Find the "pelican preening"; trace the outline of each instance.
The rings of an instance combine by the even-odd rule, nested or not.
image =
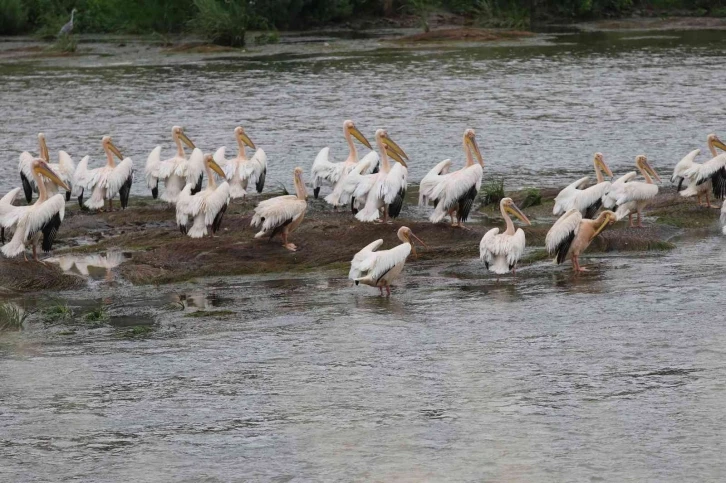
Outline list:
[[[178,197],[184,187],[188,184],[193,184],[192,195],[201,190],[204,167],[200,158],[197,163],[191,163],[186,157],[182,143],[186,144],[189,148],[194,149],[195,145],[187,136],[181,126],[173,126],[172,131],[172,137],[177,148],[176,155],[168,160],[161,161],[161,145],[154,148],[147,159],[145,174],[147,185],[151,190],[154,199],[158,198],[158,189],[159,181],[163,180],[166,188],[162,194],[161,199],[170,203],[176,203]]]
[[[513,215],[527,225],[531,225],[530,221],[516,205],[511,198],[505,198],[500,201],[500,212],[506,224],[506,230],[500,234],[498,228],[491,229],[482,238],[480,244],[480,259],[484,262],[487,269],[497,274],[504,274],[511,270],[516,277],[516,267],[517,263],[524,253],[525,245],[525,232],[520,228],[516,230],[510,216]]]
[[[601,206],[603,197],[607,194],[611,187],[611,183],[605,180],[603,174],[612,177],[612,172],[605,162],[602,153],[595,153],[593,161],[597,182],[595,185],[585,188],[589,181],[589,177],[584,177],[569,185],[560,192],[555,199],[555,205],[553,209],[553,215],[559,215],[573,208],[578,209],[583,216],[587,218],[592,218]]]
[[[72,189],[72,181],[74,176],[75,168],[74,162],[67,152],[61,150],[58,152],[59,158],[59,163],[50,163],[50,157],[44,133],[38,133],[39,151],[39,158],[45,161],[50,169],[68,186]],[[19,168],[21,180],[26,201],[29,204],[32,200],[32,196],[33,192],[37,193],[38,189],[32,173],[32,162],[34,158],[28,151],[21,153],[19,160]],[[50,196],[58,192],[58,187],[46,177],[41,177],[45,185],[46,190]],[[66,190],[66,201],[70,200],[71,192]]]
[[[435,223],[442,221],[449,214],[453,226],[463,227],[462,223],[467,221],[471,208],[481,186],[483,173],[483,159],[473,129],[466,129],[463,138],[463,146],[466,159],[465,165],[459,170],[449,173],[451,163],[450,159],[442,161],[427,174],[420,183],[419,205],[427,205],[429,201],[433,202],[435,209],[429,219]],[[457,221],[453,221],[455,212]],[[477,163],[473,160],[476,155]]]
[[[195,148],[190,157],[190,161],[196,157],[202,157],[208,180],[207,187],[196,194],[192,194],[193,185],[189,182],[179,195],[176,205],[176,213],[177,223],[182,233],[194,238],[200,238],[211,232],[213,234],[217,232],[221,224],[223,216],[228,206],[230,198],[230,187],[227,181],[222,182],[218,187],[213,175],[216,173],[224,180],[225,174],[223,170],[210,154],[204,156],[201,150]],[[190,219],[194,220],[191,228],[187,227]]]
[[[407,165],[408,155],[393,141],[385,130],[379,128],[376,132],[376,142],[380,152],[380,171],[372,175],[371,186],[366,196],[365,206],[356,214],[356,219],[365,222],[377,221],[383,211],[383,223],[389,223],[388,217],[396,218],[400,213],[402,207],[407,186]],[[392,167],[389,162],[389,156],[397,162]]]
[[[3,229],[13,229],[14,233],[10,242],[2,247],[2,253],[7,257],[14,257],[22,253],[27,261],[25,249],[28,244],[32,245],[33,257],[38,261],[37,250],[37,244],[42,240],[41,248],[45,252],[49,252],[52,248],[53,243],[64,216],[65,208],[65,200],[63,195],[57,193],[50,197],[40,176],[44,176],[63,189],[70,192],[70,187],[63,182],[43,159],[34,159],[31,163],[32,176],[38,188],[39,194],[38,198],[34,204],[27,206],[13,206],[12,202],[19,191],[18,187],[0,200],[0,225]]]
[[[545,243],[547,251],[551,256],[555,256],[555,264],[560,264],[568,259],[572,259],[573,269],[578,272],[586,271],[579,263],[579,256],[585,251],[592,241],[598,235],[608,226],[614,223],[617,218],[614,212],[608,210],[602,211],[596,219],[584,219],[577,207],[569,210],[559,218],[547,233]]]
[[[284,247],[291,251],[296,251],[298,247],[288,241],[289,234],[296,229],[303,220],[307,207],[307,194],[302,176],[303,172],[302,168],[298,167],[294,171],[294,182],[296,195],[284,195],[261,201],[254,210],[255,214],[252,218],[251,225],[261,228],[254,238],[261,238],[267,236],[271,239],[276,235],[280,235]]]
[[[690,180],[690,183],[698,185],[710,182],[713,195],[717,199],[723,199],[726,195],[726,152],[720,154],[715,151],[716,147],[724,151],[726,151],[726,146],[715,134],[709,134],[708,139],[709,149],[713,157],[709,160],[700,165],[695,163],[684,172],[684,176]]]
[[[650,165],[645,155],[638,155],[634,161],[641,174],[645,178],[645,182],[635,181],[628,181],[611,187],[609,197],[615,199],[617,221],[629,216],[629,227],[633,227],[633,222],[632,217],[634,212],[637,213],[638,227],[642,227],[642,222],[641,217],[643,209],[655,198],[659,190],[658,186],[654,184],[651,176],[660,182],[660,177]]]
[[[389,250],[376,251],[383,243],[382,239],[374,241],[355,254],[351,262],[349,277],[357,285],[361,283],[367,285],[379,288],[381,296],[384,287],[390,297],[391,292],[390,288],[393,282],[398,279],[404,267],[406,260],[411,252],[416,258],[416,251],[413,239],[425,246],[427,245],[408,228],[404,226],[399,229],[397,233],[398,237],[403,243]]]
[[[323,148],[316,157],[311,169],[311,182],[313,190],[314,198],[317,199],[322,185],[326,182],[334,186],[343,179],[358,162],[358,154],[353,139],[354,138],[370,149],[372,148],[371,144],[350,119],[343,122],[344,136],[349,147],[349,154],[345,161],[335,163],[330,160],[329,147]]]
[[[243,128],[239,126],[235,128],[234,132],[238,145],[238,155],[234,158],[227,160],[225,158],[225,147],[219,148],[214,155],[214,159],[219,166],[224,166],[225,175],[230,187],[230,195],[232,199],[244,198],[247,194],[247,187],[250,182],[254,183],[257,193],[261,193],[264,187],[267,169],[267,159],[266,154],[261,148],[257,149],[255,145],[245,132]],[[252,158],[248,159],[246,155],[246,146],[256,150]]]
[[[79,163],[75,175],[75,184],[79,190],[78,197],[79,206],[91,209],[103,209],[107,199],[109,211],[113,211],[113,198],[119,193],[122,210],[127,208],[133,179],[133,161],[129,158],[125,158],[114,144],[110,136],[103,136],[102,141],[102,146],[107,158],[105,167],[93,169],[88,169],[89,156],[85,156]],[[92,192],[90,198],[84,202],[83,197],[85,189]],[[117,157],[121,162],[116,164],[113,156]]]

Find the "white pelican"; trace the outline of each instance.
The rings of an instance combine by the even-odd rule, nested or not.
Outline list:
[[[404,160],[409,158],[406,154],[389,136],[385,130],[380,129],[376,131],[376,142],[381,154],[380,171],[374,175],[373,184],[367,195],[365,205],[355,216],[359,221],[370,222],[378,220],[380,216],[380,210],[383,209],[383,222],[388,223],[388,217],[396,218],[400,213],[403,203],[407,185],[407,166]],[[391,167],[388,158],[389,156],[397,162]]]
[[[221,147],[216,151],[213,158],[219,166],[224,166],[225,176],[230,186],[230,195],[231,199],[244,198],[247,194],[248,183],[253,182],[258,193],[263,191],[266,176],[267,166],[267,160],[266,153],[261,148],[257,149],[242,127],[239,126],[235,128],[234,132],[238,145],[238,153],[237,157],[226,160],[225,155],[226,147]],[[251,159],[247,159],[245,145],[256,150]]]
[[[124,158],[118,148],[114,145],[110,136],[103,136],[102,141],[102,146],[107,158],[106,165],[100,168],[88,169],[89,155],[85,156],[78,164],[75,175],[75,183],[80,190],[78,200],[81,207],[92,209],[103,209],[108,199],[109,211],[113,211],[113,198],[119,193],[122,210],[127,207],[133,178],[133,161],[129,158]],[[91,190],[91,197],[84,203],[83,199],[84,190]],[[114,155],[121,160],[117,165],[114,160]]]
[[[610,188],[606,194],[602,198],[602,206],[606,209],[610,210],[616,208],[617,198],[619,193],[623,185],[633,180],[637,175],[636,171],[631,171],[622,176],[612,183]]]
[[[530,221],[514,203],[511,198],[503,198],[500,202],[500,208],[501,214],[506,224],[506,230],[500,234],[498,228],[491,229],[484,235],[480,243],[480,258],[485,264],[486,268],[497,274],[504,274],[511,270],[516,277],[516,264],[524,253],[525,245],[525,232],[520,228],[516,230],[510,216],[512,214],[527,225],[531,225]]]
[[[38,136],[39,146],[39,158],[44,160],[52,171],[68,186],[72,188],[72,182],[75,169],[75,165],[72,159],[68,153],[62,150],[58,151],[59,159],[59,163],[50,163],[49,153],[44,134],[39,132]],[[31,154],[26,151],[21,153],[19,161],[19,171],[26,201],[29,203],[32,201],[32,193],[38,191],[32,172],[32,163],[35,158]],[[46,177],[41,177],[45,185],[48,194],[51,195],[58,193],[58,187]],[[66,190],[66,201],[70,200],[71,192]]]
[[[423,179],[420,184],[419,205],[427,205],[429,201],[433,201],[435,209],[429,219],[435,223],[442,221],[448,213],[451,218],[452,226],[463,227],[462,223],[468,219],[471,208],[481,186],[483,173],[483,159],[473,129],[466,129],[463,138],[463,144],[466,160],[464,167],[450,174],[451,159],[444,160],[431,170]],[[456,212],[457,222],[453,220]],[[474,154],[478,163],[474,163]]]
[[[689,179],[689,187],[681,193],[684,196],[689,196],[698,195],[699,205],[701,194],[706,193],[707,206],[711,207],[708,197],[708,191],[709,185],[713,194],[716,199],[722,199],[726,194],[726,153],[717,154],[716,147],[726,152],[726,145],[714,134],[709,134],[708,139],[708,145],[712,158],[702,164],[693,163],[683,173],[683,177]],[[681,163],[688,164],[688,158],[696,151],[693,151],[676,166],[676,170]]]
[[[391,294],[390,286],[400,275],[404,267],[407,257],[412,253],[416,258],[416,252],[413,238],[426,247],[424,242],[416,236],[409,228],[404,226],[399,229],[397,233],[398,237],[403,243],[389,250],[376,251],[383,243],[382,239],[374,241],[355,254],[351,262],[351,268],[349,274],[349,278],[354,281],[356,286],[360,283],[379,288],[381,296],[385,286],[388,296]]]
[[[584,219],[578,209],[572,208],[560,217],[547,233],[545,242],[548,253],[555,258],[556,264],[560,264],[568,259],[572,259],[573,269],[578,272],[586,271],[579,263],[579,257],[587,248],[595,237],[601,233],[606,227],[616,221],[616,214],[608,210],[602,211],[596,219]]]
[[[655,198],[658,192],[658,186],[654,184],[651,175],[660,183],[660,178],[650,165],[645,155],[637,155],[635,162],[636,166],[645,179],[645,182],[635,181],[630,181],[618,186],[613,190],[611,187],[612,195],[616,200],[617,209],[616,210],[617,220],[621,220],[627,215],[629,218],[629,227],[633,227],[632,214],[637,211],[638,227],[642,227],[641,215],[643,210],[653,198]]]
[[[32,244],[33,258],[38,261],[37,250],[37,244],[42,239],[41,249],[45,252],[50,251],[64,216],[65,206],[64,196],[60,194],[49,196],[40,175],[44,176],[67,191],[71,189],[50,168],[43,159],[35,159],[31,164],[33,178],[39,190],[39,197],[33,205],[18,207],[7,205],[8,195],[2,199],[3,206],[0,210],[0,225],[4,228],[14,228],[14,233],[10,242],[2,247],[2,253],[7,257],[14,257],[22,253],[27,261],[25,250],[27,244]],[[16,196],[19,191],[15,191]]]
[[[217,232],[221,224],[223,216],[228,206],[230,198],[230,187],[227,181],[222,181],[218,187],[213,174],[216,173],[224,180],[225,174],[223,170],[210,154],[204,156],[201,150],[195,148],[190,157],[190,161],[195,157],[202,157],[208,180],[207,187],[196,194],[190,193],[193,187],[191,183],[187,184],[179,195],[176,207],[176,214],[177,222],[181,232],[193,238],[200,238],[207,235],[210,230],[212,234]],[[187,227],[191,218],[193,222],[191,228]]]
[[[553,210],[553,215],[560,215],[570,209],[575,208],[579,210],[586,218],[592,218],[600,207],[602,203],[603,196],[608,192],[612,184],[604,179],[603,173],[611,177],[613,176],[612,172],[605,162],[601,153],[595,153],[593,161],[597,182],[597,184],[584,189],[589,180],[589,177],[584,177],[569,185],[560,192],[555,199],[555,204]]]
[[[2,223],[3,218],[16,208],[13,204],[14,201],[21,190],[21,188],[14,188],[4,196],[0,200],[0,244],[5,244],[5,227]]]
[[[177,198],[182,189],[188,184],[193,184],[192,194],[201,191],[204,168],[199,158],[198,163],[192,164],[186,158],[182,142],[192,149],[196,146],[186,135],[180,126],[173,126],[172,131],[172,136],[177,148],[177,152],[175,156],[167,160],[161,161],[161,145],[153,149],[148,158],[145,169],[145,175],[148,187],[152,190],[152,195],[155,200],[158,196],[158,188],[159,180],[163,180],[165,184],[165,189],[161,196],[162,200],[172,203],[176,203]]]
[[[353,167],[359,161],[357,151],[353,142],[353,137],[370,149],[372,149],[371,145],[365,137],[357,128],[351,119],[343,122],[344,135],[349,147],[349,154],[345,161],[336,163],[332,162],[329,154],[330,148],[326,147],[321,150],[315,159],[311,169],[311,176],[314,198],[317,199],[322,185],[325,181],[335,186]]]
[[[359,210],[363,208],[369,192],[375,183],[376,177],[378,171],[373,169],[374,165],[377,168],[379,161],[379,156],[374,150],[357,163],[343,179],[336,185],[334,190],[329,197],[333,197],[337,196],[337,203],[333,206],[340,206],[350,203],[353,214],[357,214]]]
[[[294,182],[296,195],[284,195],[261,201],[255,209],[255,213],[251,221],[252,226],[262,227],[254,238],[261,238],[267,236],[271,238],[280,233],[284,247],[291,251],[296,251],[297,247],[292,243],[288,242],[288,235],[297,228],[303,219],[307,208],[307,192],[302,177],[303,169],[297,166],[294,171]]]

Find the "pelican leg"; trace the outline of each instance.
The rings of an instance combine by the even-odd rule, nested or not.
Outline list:
[[[632,228],[635,226],[633,224],[632,213],[630,213],[628,214],[629,220],[629,227]]]
[[[297,249],[296,245],[293,244],[288,242],[288,236],[287,229],[286,229],[282,232],[281,236],[283,244],[282,246],[291,251],[296,251]]]
[[[641,219],[641,212],[639,209],[637,212],[637,218],[638,222],[637,226],[640,228],[642,228],[643,227]]]
[[[710,208],[721,208],[718,206],[711,205],[711,201],[710,203],[708,192],[706,192],[706,206]]]
[[[383,287],[381,286],[379,286],[380,295],[382,298],[383,294]]]
[[[701,206],[702,206],[701,194],[699,192],[697,195],[698,205]]]
[[[391,224],[393,222],[388,219],[388,205],[384,205],[384,218],[383,223],[387,224]]]
[[[112,212],[113,210],[113,200],[111,199],[109,199],[109,212]]]
[[[39,261],[37,253],[37,247],[35,243],[33,241],[32,248],[33,254],[33,258],[35,261]]]
[[[450,212],[449,210],[449,215],[451,219],[451,226],[457,226],[457,223],[454,218],[454,214],[455,210],[451,210]]]
[[[386,286],[387,296],[389,297],[391,296],[391,292],[390,285],[386,284]]]
[[[573,255],[572,259],[574,271],[578,273],[588,271],[588,270],[583,267],[579,264],[579,257]]]

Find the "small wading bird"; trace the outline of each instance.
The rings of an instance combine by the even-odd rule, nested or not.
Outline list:
[[[75,175],[75,184],[79,190],[78,201],[81,208],[95,209],[99,210],[104,208],[106,200],[108,200],[108,210],[113,212],[113,198],[119,193],[122,210],[127,208],[133,179],[133,161],[129,158],[124,158],[118,148],[114,145],[110,136],[103,136],[102,141],[102,146],[107,158],[106,166],[88,170],[89,155],[85,156],[78,164]],[[91,197],[84,203],[83,198],[85,190],[91,191]],[[121,162],[116,164],[114,160],[114,154]]]
[[[642,227],[642,223],[641,216],[644,209],[656,196],[659,190],[658,186],[653,183],[652,176],[660,183],[660,178],[648,162],[645,155],[637,155],[635,163],[643,177],[645,178],[645,182],[635,181],[628,181],[615,187],[611,187],[611,196],[615,198],[617,207],[616,214],[618,222],[626,216],[629,216],[629,227],[633,227],[632,213],[637,213],[638,227]]]
[[[516,206],[511,198],[503,198],[500,203],[500,212],[506,224],[506,230],[500,234],[498,228],[491,229],[484,235],[480,243],[480,259],[484,262],[487,269],[499,275],[504,274],[511,270],[512,274],[516,276],[516,265],[524,253],[525,245],[525,232],[520,228],[516,230],[510,216],[513,215],[529,226],[531,223],[521,210]]]
[[[264,189],[267,167],[267,159],[266,154],[261,148],[257,149],[251,139],[248,137],[243,128],[239,126],[235,128],[234,132],[238,145],[238,155],[234,158],[227,160],[225,158],[226,147],[219,148],[215,153],[213,158],[217,164],[224,167],[225,177],[229,183],[230,191],[230,197],[233,199],[244,198],[247,194],[247,189],[249,182],[254,183],[257,193],[261,193]],[[251,159],[247,159],[245,145],[256,150]]]
[[[159,180],[163,180],[165,184],[165,189],[160,198],[169,203],[176,203],[179,194],[186,184],[192,184],[194,188],[190,192],[194,194],[201,190],[204,168],[200,158],[194,165],[186,158],[182,142],[192,149],[196,146],[186,135],[180,126],[173,126],[172,131],[172,137],[177,148],[177,152],[175,156],[166,160],[161,161],[161,146],[157,146],[149,155],[145,168],[145,175],[148,187],[152,190],[152,195],[155,200],[158,196],[158,190]]]
[[[179,195],[176,207],[176,214],[177,222],[181,232],[193,238],[200,238],[210,233],[214,234],[219,230],[223,216],[228,206],[230,198],[230,187],[227,181],[222,182],[218,187],[213,174],[216,173],[224,180],[225,173],[211,155],[203,155],[202,151],[197,148],[191,153],[190,160],[195,157],[202,157],[208,180],[206,188],[195,194],[191,194],[192,184],[187,184]],[[189,219],[193,219],[193,225],[188,228]]]
[[[427,174],[420,183],[419,205],[426,206],[430,200],[434,203],[435,209],[429,219],[435,223],[441,222],[447,214],[451,217],[451,225],[464,228],[462,223],[467,221],[471,208],[481,186],[484,166],[483,159],[473,129],[466,129],[463,138],[463,145],[466,158],[465,166],[459,170],[449,173],[450,167],[452,163],[450,159],[442,161]],[[457,220],[453,221],[455,212]],[[475,154],[478,164],[474,160]]]
[[[31,164],[33,177],[39,191],[39,196],[34,204],[27,206],[12,206],[12,201],[20,190],[16,188],[13,195],[9,193],[0,202],[0,224],[3,228],[14,229],[14,233],[10,242],[2,247],[2,253],[7,257],[15,257],[22,252],[27,262],[27,256],[25,252],[26,245],[32,244],[33,258],[37,261],[37,244],[42,240],[41,248],[45,253],[50,251],[64,216],[65,204],[64,195],[56,194],[49,197],[41,178],[42,175],[67,191],[71,189],[52,171],[44,160],[34,159]]]
[[[715,149],[716,147],[724,151],[726,151],[726,145],[722,142],[713,134],[709,136],[709,148],[713,158],[700,165],[696,164],[685,171],[684,176],[689,179],[691,183],[702,184],[706,183],[710,181],[712,193],[716,199],[721,200],[726,196],[726,152],[718,154]]]
[[[690,197],[697,196],[698,204],[704,206],[700,198],[705,195],[706,202],[705,207],[715,208],[718,206],[712,206],[709,199],[709,194],[712,190],[712,183],[710,177],[699,182],[697,179],[700,169],[703,165],[695,162],[695,158],[700,154],[700,149],[696,149],[687,154],[684,158],[676,164],[671,179],[671,183],[678,183],[677,189],[682,197]],[[715,149],[716,145],[724,146],[715,134],[709,134],[707,138],[708,147],[713,159],[719,157]],[[685,189],[681,191],[682,183],[688,179],[688,185]]]
[[[285,195],[261,201],[254,210],[255,213],[251,221],[252,226],[261,227],[255,238],[269,237],[270,239],[279,234],[282,239],[283,246],[291,251],[296,251],[298,247],[288,241],[289,234],[295,230],[303,220],[307,207],[307,192],[302,177],[303,169],[297,166],[294,171],[294,182],[296,195]]]
[[[343,122],[344,135],[349,147],[349,154],[345,161],[336,163],[331,161],[329,152],[330,148],[326,147],[321,150],[315,159],[311,169],[311,182],[313,190],[314,198],[317,199],[322,185],[326,182],[335,187],[350,171],[359,161],[357,150],[353,142],[353,138],[357,139],[360,143],[372,150],[371,144],[357,128],[351,119]],[[333,196],[328,202],[336,206],[337,201]]]
[[[569,185],[560,192],[555,199],[555,205],[553,209],[553,215],[559,215],[573,208],[578,209],[585,218],[592,218],[601,206],[603,198],[611,188],[611,183],[604,179],[603,173],[610,177],[614,176],[605,162],[601,153],[595,153],[593,161],[597,182],[598,183],[585,189],[590,177],[584,177]]]
[[[351,262],[351,268],[349,274],[349,278],[354,281],[356,285],[363,284],[379,288],[381,296],[384,287],[390,297],[391,292],[390,288],[393,282],[398,279],[404,267],[407,257],[411,254],[416,257],[416,250],[412,238],[426,247],[425,243],[415,235],[409,228],[404,226],[399,229],[397,233],[398,237],[403,243],[389,250],[376,251],[383,243],[382,239],[376,240],[365,247],[356,254]]]
[[[78,9],[74,8],[73,7],[71,14],[71,16],[70,21],[63,25],[60,30],[58,36],[69,35],[72,33],[74,26],[74,16]]]
[[[67,152],[61,150],[58,152],[59,158],[59,163],[50,163],[49,153],[44,134],[39,132],[38,136],[39,148],[39,158],[45,161],[53,172],[68,186],[72,188],[72,181],[75,170],[74,162]],[[26,201],[29,204],[32,200],[32,193],[38,191],[32,172],[32,163],[35,158],[27,151],[20,154],[19,167],[21,180]],[[58,193],[58,187],[46,177],[41,177],[45,185],[46,190],[49,195],[53,195]],[[70,200],[71,192],[66,190],[66,201]]]
[[[372,185],[367,194],[365,204],[361,210],[356,214],[356,219],[365,222],[372,222],[378,220],[383,210],[383,223],[389,223],[388,217],[397,218],[402,208],[407,185],[407,166],[404,159],[408,160],[406,153],[393,141],[385,130],[379,128],[376,132],[376,142],[380,152],[380,171],[373,175]],[[389,162],[389,156],[397,162],[392,168]]]
[[[548,254],[555,257],[556,264],[560,264],[568,259],[572,259],[573,270],[580,273],[587,270],[579,265],[579,256],[584,252],[594,239],[598,235],[608,226],[616,222],[616,214],[606,209],[595,220],[584,219],[578,209],[573,208],[560,217],[547,233],[545,243]]]

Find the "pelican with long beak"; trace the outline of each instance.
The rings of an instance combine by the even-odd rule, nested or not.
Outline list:
[[[102,147],[106,155],[106,165],[100,168],[88,169],[89,155],[85,156],[78,164],[75,175],[75,184],[79,192],[78,201],[81,208],[95,209],[99,210],[105,207],[106,199],[108,203],[108,210],[113,212],[113,198],[119,193],[122,210],[127,208],[133,179],[133,162],[130,157],[124,158],[120,151],[114,144],[110,136],[103,136],[102,141]],[[91,197],[84,203],[83,197],[85,189],[91,191]],[[119,158],[120,162],[116,164],[114,157]]]
[[[70,187],[60,179],[43,159],[34,159],[31,164],[33,178],[40,194],[33,205],[18,207],[7,204],[7,195],[0,203],[0,225],[4,229],[14,229],[14,234],[10,242],[2,247],[2,253],[7,257],[14,257],[22,253],[27,261],[25,249],[28,244],[32,245],[33,257],[38,261],[37,246],[42,239],[41,247],[44,252],[50,251],[64,217],[65,205],[64,195],[58,194],[49,196],[41,177],[45,177],[62,189],[70,192]]]
[[[38,134],[39,150],[39,158],[45,161],[53,172],[68,186],[72,188],[72,183],[75,170],[75,165],[71,157],[67,152],[62,150],[58,151],[58,163],[50,163],[49,154],[45,136],[42,132]],[[26,151],[20,154],[19,163],[19,168],[21,180],[26,201],[29,204],[32,200],[32,194],[38,192],[32,172],[32,163],[35,158],[28,152]],[[45,184],[46,192],[50,195],[58,193],[58,186],[46,177],[40,177]],[[66,201],[70,200],[71,195],[71,191],[66,191]]]
[[[254,183],[257,193],[261,193],[264,189],[267,167],[267,159],[266,154],[263,149],[257,148],[241,126],[237,126],[234,131],[238,146],[238,154],[235,158],[225,159],[226,148],[222,147],[217,150],[213,157],[217,164],[224,167],[225,176],[230,186],[230,195],[232,199],[244,198],[247,194],[247,188],[249,183]],[[248,159],[246,153],[246,146],[256,150],[251,159]]]
[[[570,209],[574,208],[578,209],[585,218],[592,218],[601,206],[603,197],[607,194],[611,187],[611,183],[605,180],[603,174],[612,177],[612,172],[605,162],[602,153],[595,153],[593,163],[597,181],[595,185],[585,188],[589,181],[589,177],[584,177],[569,185],[560,192],[555,199],[555,204],[553,210],[553,215],[560,215]]]
[[[574,272],[582,272],[587,270],[579,264],[579,257],[599,234],[607,227],[613,224],[617,219],[616,214],[608,210],[602,211],[596,219],[584,219],[578,209],[573,208],[560,217],[547,233],[545,243],[547,251],[550,255],[555,257],[555,263],[560,264],[571,258]]]
[[[336,191],[340,183],[359,161],[358,153],[353,140],[355,139],[368,148],[372,149],[371,144],[356,126],[352,120],[346,120],[343,124],[344,136],[349,148],[349,154],[345,161],[341,162],[333,162],[330,158],[330,148],[326,147],[321,150],[315,159],[311,169],[311,181],[313,190],[314,198],[318,198],[321,186],[326,182],[334,186],[333,194],[326,198],[327,201],[335,206],[339,206],[340,190]],[[367,156],[375,156],[370,154]]]
[[[226,180],[218,185],[215,180],[214,173],[218,174],[224,181],[225,175],[223,170],[210,154],[204,155],[200,149],[195,148],[190,157],[190,161],[196,157],[201,157],[207,176],[208,181],[205,189],[192,195],[193,184],[188,183],[179,195],[176,207],[176,219],[181,232],[193,238],[201,238],[210,232],[214,234],[219,230],[223,216],[228,206],[230,198],[230,186]],[[190,229],[188,225],[190,220],[194,220]]]
[[[260,202],[255,209],[251,222],[252,226],[260,227],[260,231],[256,234],[255,238],[269,237],[270,239],[279,234],[282,239],[283,246],[291,251],[297,251],[297,246],[288,241],[289,234],[295,230],[303,220],[307,207],[307,192],[302,177],[303,169],[297,166],[294,170],[294,182],[296,194],[279,196]]]
[[[709,199],[709,190],[718,199],[722,199],[726,194],[726,153],[717,153],[716,148],[726,152],[726,145],[714,134],[709,134],[707,139],[708,145],[712,158],[702,164],[693,162],[701,150],[694,150],[681,160],[677,165],[671,178],[672,182],[678,181],[680,186],[684,179],[688,179],[689,183],[687,188],[680,192],[681,196],[688,197],[697,196],[699,205],[701,205],[701,196],[705,194],[706,202],[705,206],[713,208]]]
[[[382,211],[384,223],[389,223],[389,217],[394,218],[398,217],[402,208],[407,185],[407,164],[408,156],[398,144],[392,140],[385,130],[380,129],[376,131],[376,142],[380,152],[380,171],[374,175],[372,186],[366,196],[365,205],[356,215],[357,220],[365,222],[372,222],[378,220]],[[392,167],[389,161],[389,157],[396,161]]]
[[[523,255],[525,247],[525,232],[520,228],[516,230],[510,215],[514,216],[527,225],[531,225],[530,221],[516,205],[511,198],[505,198],[500,201],[500,212],[506,224],[506,230],[500,234],[498,228],[491,229],[484,235],[480,243],[480,259],[484,262],[487,269],[499,275],[511,271],[516,277],[516,265]]]
[[[175,125],[172,129],[172,137],[177,148],[175,156],[166,160],[161,161],[161,145],[154,148],[147,159],[145,170],[145,178],[155,200],[158,196],[158,190],[159,180],[164,180],[165,188],[160,198],[169,203],[176,203],[178,196],[187,184],[192,184],[193,188],[191,193],[195,194],[201,190],[204,171],[203,159],[197,159],[195,164],[187,159],[184,150],[183,144],[192,149],[196,148],[194,144],[184,132],[183,128]]]
[[[391,286],[400,276],[409,255],[417,256],[414,239],[426,248],[425,243],[415,235],[409,228],[404,226],[398,230],[397,236],[403,243],[389,250],[376,251],[383,243],[382,239],[376,240],[365,247],[356,254],[351,262],[351,267],[349,273],[349,278],[354,281],[356,285],[363,284],[378,288],[383,296],[383,288],[387,290],[387,295],[391,295]]]
[[[483,174],[483,158],[476,139],[475,130],[467,129],[463,136],[463,144],[466,160],[464,167],[450,174],[451,159],[444,160],[434,167],[423,179],[420,184],[419,205],[424,206],[430,202],[434,203],[435,209],[429,219],[434,223],[441,222],[448,214],[451,218],[452,226],[464,227],[462,223],[467,221],[471,208],[481,186]],[[453,220],[456,212],[456,221]]]
[[[645,207],[655,198],[658,193],[659,189],[657,185],[653,183],[653,178],[660,182],[660,177],[650,165],[645,155],[637,155],[635,161],[636,166],[645,180],[644,182],[638,181],[631,181],[610,189],[613,193],[608,196],[615,197],[617,206],[616,213],[618,221],[627,216],[629,217],[629,227],[633,227],[633,214],[637,212],[638,227],[642,227],[641,215]]]

